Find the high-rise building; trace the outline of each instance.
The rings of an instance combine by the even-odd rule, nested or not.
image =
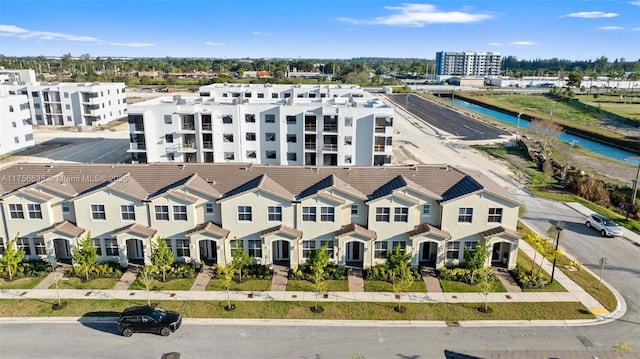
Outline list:
[[[435,63],[437,75],[472,76],[497,76],[500,72],[501,62],[500,53],[496,52],[482,52],[478,53],[472,52],[446,52],[442,51],[436,53],[436,61]]]
[[[23,95],[9,95],[0,85],[0,155],[14,153],[28,148],[34,146],[33,132],[27,96]]]

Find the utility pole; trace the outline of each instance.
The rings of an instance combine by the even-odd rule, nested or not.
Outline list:
[[[635,157],[625,158],[625,161],[628,160],[632,159],[638,161],[638,166],[635,178],[632,182],[633,183],[632,192],[631,202],[627,207],[627,213],[626,217],[628,220],[631,208],[635,208],[635,205],[638,187],[638,182],[640,178],[640,156]]]

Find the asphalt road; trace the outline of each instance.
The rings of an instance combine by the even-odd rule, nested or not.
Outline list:
[[[465,140],[485,140],[498,139],[502,136],[508,137],[512,134],[489,124],[485,123],[442,106],[415,95],[411,94],[393,94],[386,96],[398,106],[404,108],[418,118],[439,129],[452,135]]]

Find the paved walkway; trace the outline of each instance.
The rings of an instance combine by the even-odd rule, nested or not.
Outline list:
[[[518,285],[514,278],[512,277],[507,268],[501,267],[493,267],[493,270],[502,284],[508,292],[512,293],[516,292],[522,292],[522,289]]]
[[[363,271],[361,268],[351,266],[347,266],[347,277],[349,289],[349,292],[364,292],[364,288]]]
[[[213,276],[214,267],[205,264],[200,272],[198,273],[190,290],[195,291],[205,291],[210,281]]]
[[[131,285],[137,278],[141,268],[133,265],[129,265],[126,270],[121,277],[112,290],[127,290]]]
[[[425,267],[421,267],[420,271],[422,278],[423,282],[424,282],[427,289],[427,292],[432,293],[442,293],[443,291],[437,278],[435,268],[431,267]]]
[[[273,266],[273,274],[271,287],[271,291],[286,291],[286,287],[288,282],[288,274],[289,268],[286,266],[275,264]]]

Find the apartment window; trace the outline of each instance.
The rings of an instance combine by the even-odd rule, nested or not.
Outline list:
[[[256,139],[256,134],[253,132],[247,132],[245,136],[246,140],[249,141],[255,141]]]
[[[376,222],[390,222],[390,208],[388,207],[377,207],[376,210]]]
[[[265,123],[275,123],[275,115],[273,114],[266,114],[265,117]]]
[[[9,206],[10,218],[15,219],[24,219],[24,214],[22,204],[9,204]]]
[[[352,127],[353,123],[353,118],[351,117],[345,117],[345,127]]]
[[[245,122],[250,123],[255,123],[255,114],[245,114]]]
[[[173,219],[176,221],[187,221],[187,207],[183,205],[176,205],[174,206],[173,207]]]
[[[155,219],[158,220],[168,221],[169,219],[169,207],[166,205],[156,205],[155,207],[154,205],[155,215]]]
[[[32,97],[39,97],[39,93],[34,91],[33,93],[32,91]]]
[[[335,208],[333,207],[321,207],[321,221],[325,222],[334,222],[335,218]]]
[[[33,140],[33,134],[26,134],[25,137],[25,141],[28,142]]]
[[[392,244],[392,250],[394,250],[398,247],[400,247],[402,251],[405,251],[406,249],[406,242],[404,241],[393,241]]]
[[[265,151],[266,160],[267,159],[275,159],[277,158],[276,151],[271,151]]]
[[[320,244],[322,248],[325,244],[327,245],[327,249],[326,250],[332,260],[334,257],[334,241],[332,240],[322,240],[320,243]]]
[[[189,239],[177,239],[175,240],[176,246],[176,256],[181,257],[190,257],[190,243]]]
[[[286,124],[295,124],[297,123],[297,119],[296,116],[292,115],[287,115],[286,118]]]
[[[271,96],[272,99],[277,99],[278,97],[278,93],[272,93]]]
[[[205,214],[209,215],[213,215],[214,213],[214,203],[212,202],[207,202],[205,205]]]
[[[280,206],[268,206],[268,221],[282,221],[282,207]]]
[[[40,104],[38,103],[34,103],[34,109],[40,109]]]
[[[173,134],[166,134],[165,137],[165,142],[168,143],[173,143],[174,141]]]
[[[222,123],[225,124],[232,124],[233,120],[232,116],[228,115],[226,115],[222,117]]]
[[[61,203],[61,210],[63,214],[69,214],[70,212],[70,206],[69,202],[65,201]]]
[[[231,134],[226,133],[228,134],[223,134],[223,142],[234,142],[234,136],[235,135]]]
[[[297,153],[293,152],[287,152],[287,160],[290,161],[297,161]]]
[[[134,205],[121,205],[121,216],[122,220],[135,220],[135,209]]]
[[[345,145],[352,145],[352,136],[345,136]]]
[[[29,239],[24,237],[17,238],[16,245],[18,249],[22,249],[25,253],[25,255],[31,255],[31,247],[29,241]]]
[[[346,164],[351,164],[352,162],[352,156],[350,155],[345,155],[344,160]]]
[[[66,110],[70,110],[71,108],[70,104],[66,104],[65,107]]]
[[[254,150],[249,150],[245,152],[247,153],[246,154],[247,158],[253,158],[253,159],[257,158],[256,151]]]
[[[388,257],[387,256],[388,248],[388,242],[384,241],[379,241],[381,242],[375,242],[374,249],[374,258],[379,258],[379,259]]]
[[[164,115],[164,123],[167,124],[172,124],[172,116],[170,115]]]
[[[448,242],[446,248],[446,258],[449,259],[459,259],[460,242]]]
[[[105,251],[105,255],[110,256],[117,256],[119,255],[119,251],[117,241],[117,239],[107,238],[104,239]]]
[[[14,142],[15,144],[19,144],[20,142],[20,140],[18,136],[15,136],[14,138]]]
[[[316,220],[316,207],[303,207],[302,210],[302,220],[304,221],[308,221],[315,222]]]
[[[351,207],[351,217],[355,217],[358,216],[358,204],[352,204]]]
[[[429,204],[424,204],[422,208],[422,216],[429,217],[431,214],[431,205]]]
[[[227,160],[234,160],[235,157],[234,152],[224,152],[224,159]]]
[[[408,208],[406,207],[397,207],[399,208],[394,208],[394,222],[408,222]]]
[[[312,252],[316,249],[316,242],[317,241],[313,240],[302,241],[302,254],[304,258],[308,258]]]
[[[473,208],[463,207],[464,208],[459,208],[458,223],[470,223],[472,222],[473,212]]]
[[[295,134],[288,134],[287,133],[286,138],[287,143],[296,143],[297,141],[297,135]]]
[[[102,254],[102,249],[101,242],[100,238],[92,238],[92,242],[98,256],[101,256]]]
[[[64,92],[63,94],[64,98],[69,98],[69,93],[68,92]]]
[[[248,240],[247,242],[248,246],[247,251],[248,249],[248,254],[250,257],[254,257],[261,258],[262,256],[262,240]]]
[[[472,254],[476,252],[477,250],[477,241],[472,241],[474,242],[465,242],[465,247],[468,251],[468,252]]]
[[[272,142],[276,140],[276,134],[274,133],[265,133],[265,141],[270,142]]]
[[[237,207],[238,213],[238,221],[252,221],[252,207],[250,206],[239,206]]]
[[[5,251],[5,247],[3,238],[1,236],[0,239],[0,255],[3,255]]]
[[[502,222],[502,218],[503,210],[502,208],[489,208],[488,221],[488,222],[493,223],[500,223]]]
[[[243,244],[243,240],[240,239],[230,240],[230,250],[233,258],[233,253],[238,249],[244,249]]]
[[[12,127],[15,128],[17,127],[17,125],[15,121],[12,122]]]
[[[261,99],[264,98],[264,93],[258,93],[257,96],[257,98]]]
[[[91,209],[92,219],[95,220],[106,220],[106,216],[105,207],[104,205],[90,205]]]
[[[46,255],[46,248],[44,240],[44,238],[34,238],[33,240],[34,244],[35,254],[38,255]]]

